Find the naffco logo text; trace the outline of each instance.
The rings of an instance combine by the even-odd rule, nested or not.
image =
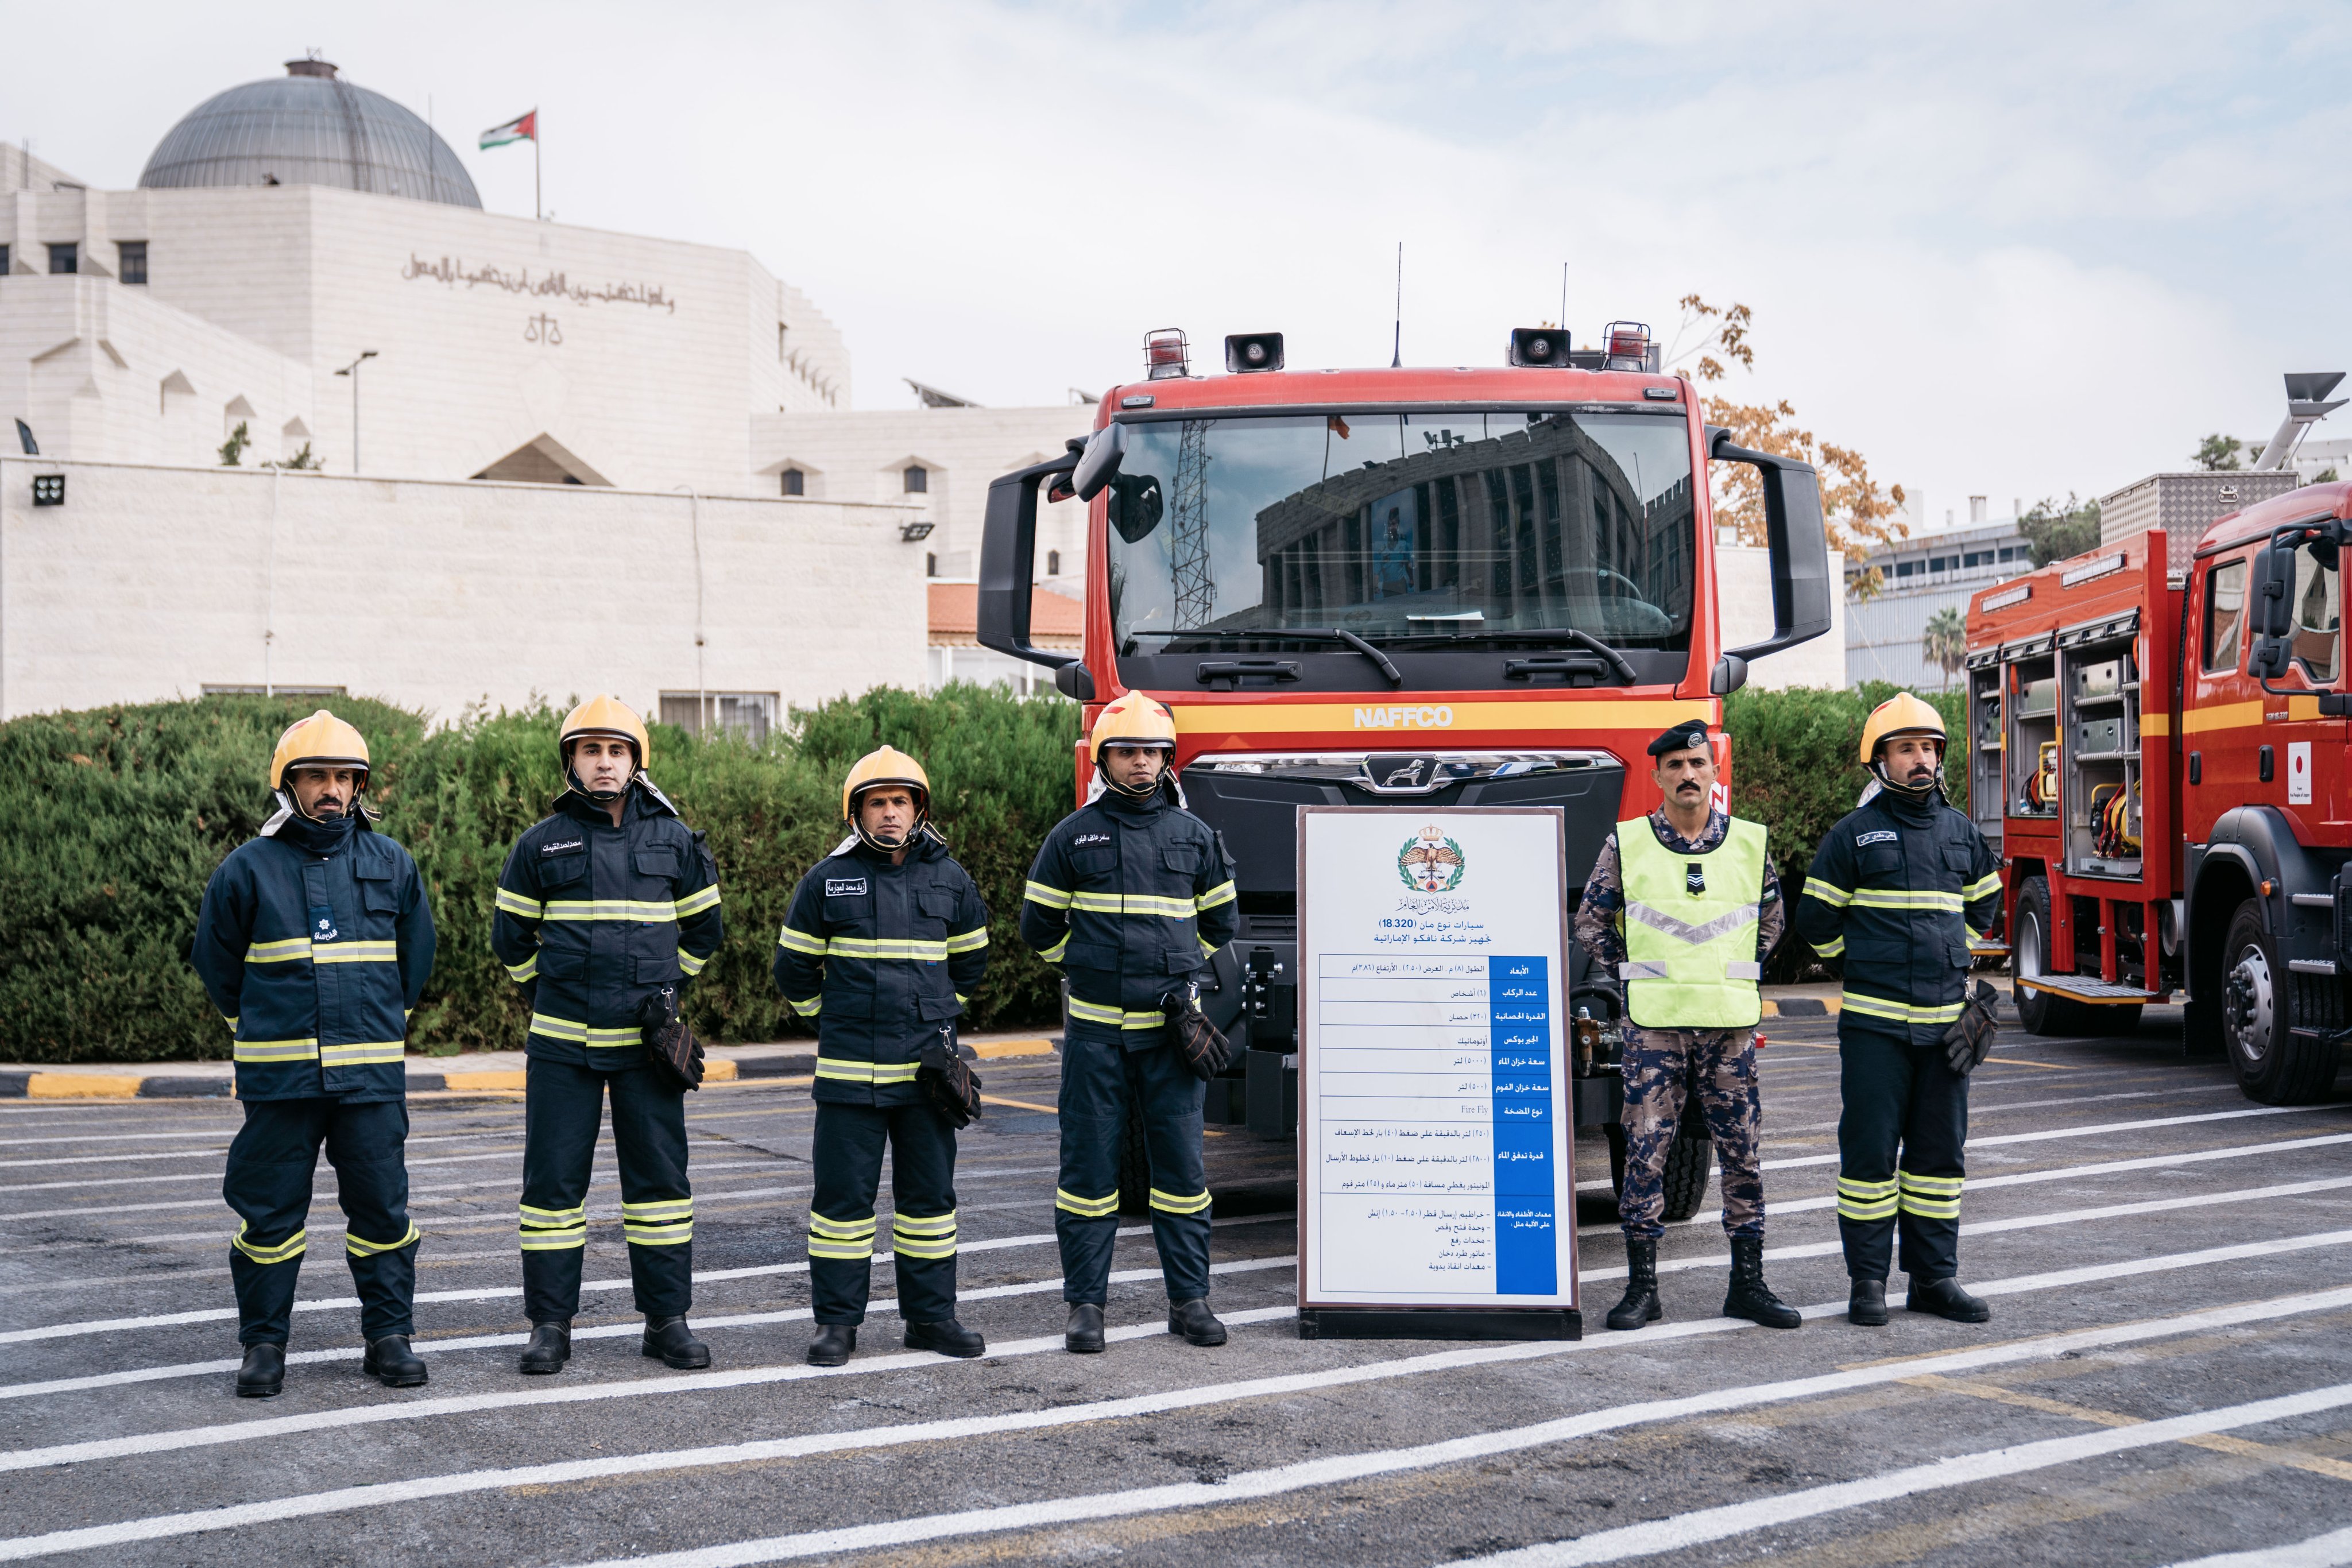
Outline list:
[[[1354,728],[1409,729],[1445,728],[1453,726],[1454,715],[1450,706],[1400,706],[1354,707]]]

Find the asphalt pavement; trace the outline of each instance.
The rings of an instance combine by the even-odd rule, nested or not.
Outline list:
[[[1763,1064],[1769,1281],[1808,1320],[1790,1333],[1721,1319],[1725,1240],[1711,1210],[1672,1228],[1661,1249],[1666,1321],[1630,1334],[1600,1326],[1623,1275],[1601,1145],[1579,1145],[1585,1339],[1540,1344],[1297,1339],[1291,1151],[1232,1129],[1209,1139],[1217,1306],[1234,1331],[1226,1347],[1198,1350],[1168,1336],[1149,1227],[1137,1218],[1119,1244],[1105,1355],[1066,1354],[1053,1227],[1055,1059],[983,1062],[991,1105],[961,1145],[962,1320],[989,1335],[990,1356],[959,1363],[900,1348],[887,1260],[856,1360],[837,1371],[806,1366],[810,1102],[805,1082],[760,1078],[711,1086],[690,1100],[698,1329],[715,1354],[708,1373],[677,1373],[639,1356],[608,1144],[590,1196],[589,1304],[566,1372],[525,1380],[514,1216],[522,1146],[520,1094],[446,1091],[412,1101],[413,1214],[423,1230],[417,1318],[430,1385],[391,1392],[363,1377],[331,1169],[321,1166],[285,1395],[263,1403],[232,1396],[236,1343],[219,1171],[239,1108],[225,1100],[16,1101],[0,1118],[0,1560],[99,1563],[1063,1563],[1433,1564],[1444,1562],[2162,1564],[2317,1542],[2264,1563],[2352,1562],[2352,1092],[2315,1108],[2254,1106],[2219,1063],[2182,1059],[2178,1009],[2154,1009],[2128,1040],[2041,1040],[2007,1030],[1974,1084],[1962,1277],[1994,1307],[1991,1323],[1967,1327],[1899,1311],[1883,1330],[1848,1325],[1834,1212],[1835,1019],[1776,1019]]]

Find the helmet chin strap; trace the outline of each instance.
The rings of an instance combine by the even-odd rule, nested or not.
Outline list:
[[[852,801],[850,826],[856,838],[879,853],[893,854],[911,847],[929,827],[929,797],[923,800],[905,834],[895,842],[884,841],[868,831],[863,820],[863,792],[859,798]]]
[[[1169,777],[1169,769],[1164,764],[1153,776],[1150,783],[1139,787],[1125,784],[1098,757],[1097,765],[1098,776],[1107,788],[1130,799],[1146,800],[1160,790]]]
[[[634,747],[632,750],[633,768],[619,789],[612,790],[598,790],[589,788],[581,778],[572,758],[577,747],[577,742],[566,749],[565,774],[567,783],[572,789],[597,805],[608,806],[625,796],[642,770],[642,764],[637,761]]]
[[[1943,786],[1942,758],[1939,754],[1936,768],[1925,782],[1916,784],[1895,779],[1882,758],[1874,759],[1868,769],[1884,789],[1916,800],[1941,789]]]

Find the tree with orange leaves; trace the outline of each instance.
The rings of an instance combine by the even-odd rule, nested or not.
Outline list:
[[[1809,463],[1820,473],[1824,519],[1831,550],[1856,556],[1906,536],[1908,528],[1898,516],[1906,496],[1900,484],[1880,488],[1859,451],[1822,439],[1796,423],[1796,412],[1788,400],[1746,404],[1717,398],[1709,400],[1710,422],[1727,428],[1736,444]],[[1728,360],[1753,372],[1752,311],[1742,303],[1718,309],[1695,292],[1679,300],[1684,315],[1665,361],[1669,368],[1696,357],[1689,371],[1699,382],[1720,382],[1727,377]],[[1740,542],[1758,546],[1766,543],[1766,522],[1759,474],[1749,465],[1714,465],[1710,472],[1715,521],[1734,528]],[[1853,586],[1857,597],[1866,597],[1878,586],[1874,570]]]

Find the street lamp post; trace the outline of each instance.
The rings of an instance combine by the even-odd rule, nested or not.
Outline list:
[[[354,476],[360,473],[360,418],[359,404],[360,379],[357,373],[359,367],[368,360],[377,357],[377,350],[362,350],[353,361],[334,372],[338,377],[349,377],[352,382],[353,455],[352,459]]]

